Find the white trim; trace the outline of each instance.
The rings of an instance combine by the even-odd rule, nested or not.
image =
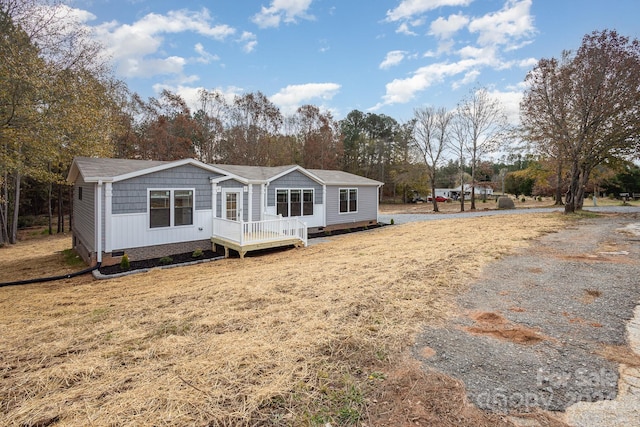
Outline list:
[[[316,216],[315,192],[315,188],[295,187],[275,187],[275,208],[276,214],[278,207],[278,191],[288,191],[288,207],[287,211],[288,213],[287,217],[298,218],[312,217]],[[301,194],[301,215],[296,215],[298,216],[291,215],[291,192],[296,190],[300,190]],[[310,215],[304,215],[304,191],[312,191],[312,197],[313,213]]]
[[[359,187],[338,187],[338,215],[357,214],[359,211]],[[341,202],[340,198],[340,194],[342,190],[346,190],[349,197],[351,190],[356,190],[356,210],[354,211],[349,210],[350,208],[350,197],[347,198],[347,212],[342,212],[340,208],[340,204]],[[377,201],[378,195],[376,190],[376,199]]]
[[[96,222],[96,231],[95,236],[96,240],[95,245],[97,256],[97,262],[101,264],[102,258],[102,200],[102,190],[103,182],[99,181],[97,184],[96,195],[96,209],[97,213]]]
[[[169,229],[182,228],[195,227],[196,194],[195,188],[160,188],[147,188],[147,209],[146,213],[147,219],[147,230],[150,231],[165,230]],[[151,227],[150,214],[151,216],[150,199],[150,191],[168,191],[170,194],[169,198],[170,203],[169,210],[170,208],[169,226],[155,227]],[[183,225],[175,225],[175,191],[192,191],[192,216],[191,214],[192,223]]]
[[[242,187],[234,188],[231,187],[227,188],[222,187],[221,206],[221,219],[227,219],[226,196],[229,193],[238,193],[237,208],[237,222],[244,222],[243,201],[243,195],[244,193]]]
[[[108,181],[105,185],[105,215],[104,224],[105,246],[104,250],[107,254],[111,252],[112,241],[111,230],[112,206],[112,183]]]

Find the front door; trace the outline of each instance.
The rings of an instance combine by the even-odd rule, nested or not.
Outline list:
[[[224,196],[225,201],[224,210],[224,218],[229,220],[236,221],[240,221],[241,217],[242,210],[241,208],[242,204],[241,199],[241,192],[237,191],[225,191]]]

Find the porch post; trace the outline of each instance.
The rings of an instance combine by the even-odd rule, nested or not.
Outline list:
[[[211,186],[212,208],[212,213],[211,217],[212,225],[212,233],[215,237],[216,233],[217,235],[216,230],[216,221],[215,221],[217,209],[217,185],[215,182],[211,181]]]
[[[253,202],[252,193],[253,195],[253,185],[252,183],[248,183],[248,213],[247,222],[253,222],[252,212]]]

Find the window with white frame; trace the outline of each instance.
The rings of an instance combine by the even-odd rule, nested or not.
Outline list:
[[[313,189],[276,189],[276,213],[285,217],[309,216],[313,215],[314,191]]]
[[[339,189],[339,212],[344,213],[357,212],[357,201],[358,189],[354,188]]]
[[[149,190],[149,224],[150,228],[157,228],[177,226],[193,225],[193,212],[194,190],[190,189],[171,189],[167,190]]]

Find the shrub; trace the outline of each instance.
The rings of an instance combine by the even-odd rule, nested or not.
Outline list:
[[[540,196],[538,196],[537,199],[538,202],[541,202],[542,201],[542,197]]]
[[[525,197],[522,197],[521,199],[521,203],[522,201],[523,203],[526,201]]]
[[[122,257],[120,263],[120,268],[124,270],[128,270],[130,267],[130,263],[128,255],[125,253]]]
[[[166,256],[159,259],[159,264],[162,265],[168,265],[172,263],[173,261],[172,257]]]
[[[394,220],[395,219],[391,218],[390,223],[390,225],[394,225]]]
[[[194,250],[192,254],[192,258],[198,258],[203,256],[203,250],[199,248],[198,248]]]

